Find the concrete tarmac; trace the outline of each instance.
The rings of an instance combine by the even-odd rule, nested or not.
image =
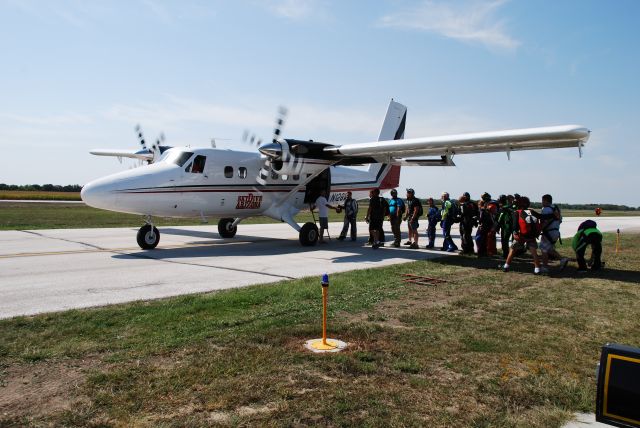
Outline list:
[[[367,226],[363,223],[358,225],[361,237],[356,242],[335,240],[342,225],[333,222],[329,227],[334,240],[328,244],[301,248],[296,232],[286,224],[239,225],[237,237],[228,240],[220,239],[215,225],[160,228],[161,240],[158,248],[150,251],[141,250],[136,243],[136,228],[82,229],[66,229],[0,232],[0,318],[158,298],[217,290],[309,276],[382,266],[437,257],[447,254],[438,251],[399,249],[386,247],[375,250],[365,246]],[[640,217],[604,217],[596,219],[602,231],[640,229]],[[563,235],[572,236],[583,218],[565,218],[562,227]],[[422,247],[427,243],[422,233]]]

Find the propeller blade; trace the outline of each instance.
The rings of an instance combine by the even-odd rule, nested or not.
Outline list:
[[[286,117],[288,112],[286,108],[280,105],[278,112],[273,133],[272,140],[275,144],[282,134],[282,130],[284,126]]]
[[[137,124],[134,128],[137,134],[138,140],[140,144],[143,149],[147,149],[146,143],[143,135],[142,130],[139,124]]]

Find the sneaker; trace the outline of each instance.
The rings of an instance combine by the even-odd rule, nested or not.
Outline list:
[[[568,263],[569,259],[567,258],[562,258],[560,261],[560,265],[559,270],[562,271],[565,269]]]
[[[370,246],[374,249],[378,249],[379,248],[379,244],[373,244]]]
[[[378,247],[384,247],[385,243],[384,242],[380,242],[376,245],[378,245]]]
[[[510,268],[510,267],[503,265],[499,265],[499,269],[503,269],[501,270],[506,273],[507,272],[509,272]]]
[[[434,245],[432,244],[427,245],[425,248],[428,249],[433,249],[434,247]]]
[[[412,245],[412,242],[410,241],[405,242],[403,245],[408,246]]]
[[[340,236],[336,239],[340,241],[341,241],[345,240],[345,236]]]
[[[547,274],[549,273],[549,269],[546,267],[542,266],[541,268],[540,266],[540,273],[543,274]]]
[[[413,243],[408,247],[411,249],[419,249],[419,247],[417,243]]]
[[[394,242],[393,245],[393,247],[397,247],[396,248],[400,247],[400,243],[398,242]]]

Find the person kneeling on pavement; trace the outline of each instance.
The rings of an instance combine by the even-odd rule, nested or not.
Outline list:
[[[587,272],[587,263],[585,259],[585,254],[587,247],[591,246],[592,256],[591,270],[596,271],[602,268],[602,263],[601,259],[602,251],[602,234],[599,230],[595,221],[591,220],[587,220],[580,224],[572,242],[572,246],[576,254],[578,265],[578,272],[582,273]]]

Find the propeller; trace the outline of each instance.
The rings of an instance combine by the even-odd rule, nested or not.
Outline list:
[[[149,165],[154,162],[159,158],[161,154],[160,147],[165,141],[165,135],[161,132],[159,136],[149,149],[148,148],[140,125],[138,123],[135,127],[135,129],[139,143],[142,147],[142,151],[152,155],[152,159],[146,161]]]

